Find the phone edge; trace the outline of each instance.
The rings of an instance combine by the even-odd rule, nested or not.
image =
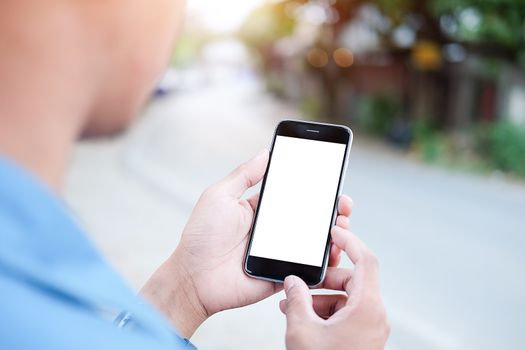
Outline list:
[[[349,159],[353,143],[353,132],[351,128],[345,125],[320,122],[307,121],[296,119],[281,119],[275,128],[272,137],[271,146],[269,150],[271,158],[278,130],[280,125],[285,122],[295,122],[322,125],[343,128],[348,134],[349,139],[343,164],[343,171],[340,177],[336,199],[337,202],[341,194],[348,167]],[[253,234],[253,222],[250,231],[249,240],[245,252],[243,262],[243,270],[246,275],[252,278],[272,282],[283,284],[284,280],[273,279],[252,274],[247,267],[247,262],[252,242]],[[325,256],[323,259],[324,263],[321,267],[322,269],[320,279],[316,284],[307,284],[311,289],[322,284],[325,278],[329,261],[329,256],[332,243],[328,243],[329,248],[325,250]],[[333,212],[332,224],[330,229],[335,226],[335,221],[337,217],[337,203],[335,209]],[[270,163],[269,161],[263,178],[265,178],[269,169]],[[328,240],[331,241],[331,235],[329,231]],[[257,213],[254,213],[254,221],[255,219]],[[258,204],[259,207],[259,203],[262,198],[260,198]]]

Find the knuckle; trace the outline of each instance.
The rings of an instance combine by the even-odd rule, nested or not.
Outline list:
[[[337,219],[337,226],[338,226],[344,229],[349,225],[349,221],[348,217],[340,215]]]

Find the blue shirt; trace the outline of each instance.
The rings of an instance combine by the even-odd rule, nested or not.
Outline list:
[[[116,272],[107,264],[75,222],[63,203],[41,183],[19,167],[0,156],[0,349],[7,349],[78,350],[87,349],[123,349],[127,350],[138,349],[195,349],[188,341],[178,336],[165,319],[146,303],[137,297]],[[126,314],[126,326],[120,328],[114,318],[122,312]]]

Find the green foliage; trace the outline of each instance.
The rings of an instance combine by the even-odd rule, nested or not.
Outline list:
[[[377,4],[378,8],[396,24],[400,23],[404,20],[405,14],[411,11],[414,4],[414,0],[376,0],[372,2]]]
[[[425,119],[421,119],[414,122],[413,127],[413,133],[415,141],[417,142],[430,136],[436,132],[436,128],[434,124],[431,122]]]
[[[500,76],[505,63],[502,59],[485,58],[481,58],[479,62],[481,67],[480,71],[480,75],[489,80],[496,81]]]
[[[206,30],[198,29],[184,31],[177,40],[177,44],[172,54],[171,61],[171,66],[183,66],[192,64],[199,55],[203,47],[214,39],[214,35]]]
[[[429,8],[436,18],[446,15],[454,19],[457,24],[457,30],[454,35],[457,39],[467,41],[479,43],[489,43],[503,46],[514,49],[525,46],[524,28],[525,12],[525,5],[523,0],[431,0],[427,3]],[[463,23],[462,16],[465,10],[470,10],[474,12],[479,20],[479,25],[474,26]]]
[[[378,95],[364,97],[359,105],[359,106],[356,118],[358,123],[362,125],[367,131],[373,134],[385,136],[391,129],[394,121],[399,115],[401,111],[401,102],[398,97],[389,95],[380,94]]]
[[[484,127],[480,141],[481,150],[488,156],[495,167],[505,171],[509,171],[521,176],[525,176],[525,129],[509,121],[499,121]]]
[[[517,57],[518,64],[524,69],[525,69],[525,47],[519,51]]]
[[[441,132],[430,123],[423,121],[414,123],[413,128],[414,141],[412,146],[425,162],[437,162],[458,168],[484,170],[497,169],[525,177],[525,129],[509,121],[499,121],[492,123],[481,124],[466,132],[463,136],[470,140],[467,147],[462,147],[454,144],[454,139],[452,135],[448,135]]]
[[[435,162],[443,159],[446,155],[448,147],[447,139],[444,135],[437,133],[433,133],[427,138],[421,142],[421,155],[424,161],[429,162]]]
[[[435,126],[430,122],[426,120],[419,120],[413,124],[413,139],[414,141],[413,145],[418,151],[425,162],[435,162],[443,159],[447,153],[448,145],[447,138],[437,130]]]
[[[292,34],[295,27],[295,21],[286,14],[286,10],[287,0],[280,2],[272,2],[264,4],[251,13],[242,26],[238,34],[242,41],[246,43],[248,47],[259,49],[263,49],[268,47],[280,38],[288,36]]]

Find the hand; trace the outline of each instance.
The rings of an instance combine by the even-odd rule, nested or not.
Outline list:
[[[311,295],[307,285],[299,278],[295,276],[289,276],[285,279],[284,286],[287,299],[280,302],[281,311],[287,316],[286,347],[290,350],[299,349],[303,350],[312,349],[320,350],[327,349],[383,349],[389,334],[389,328],[384,307],[381,299],[378,278],[378,264],[377,259],[356,236],[339,227],[334,227],[331,232],[334,244],[345,251],[354,264],[354,269],[329,268],[322,288],[346,292],[344,294],[322,295]]]
[[[199,199],[184,230],[179,246],[169,259],[157,271],[141,292],[168,316],[182,335],[189,338],[200,324],[208,317],[220,311],[243,306],[257,302],[281,290],[283,285],[250,278],[244,273],[242,266],[254,214],[258,200],[258,195],[245,199],[239,199],[247,189],[255,185],[263,178],[268,162],[268,151],[264,150],[256,157],[242,165],[221,181],[208,188]],[[349,197],[341,196],[338,205],[337,225],[347,228],[352,203]],[[331,251],[330,265],[338,265],[340,251],[335,245]]]

